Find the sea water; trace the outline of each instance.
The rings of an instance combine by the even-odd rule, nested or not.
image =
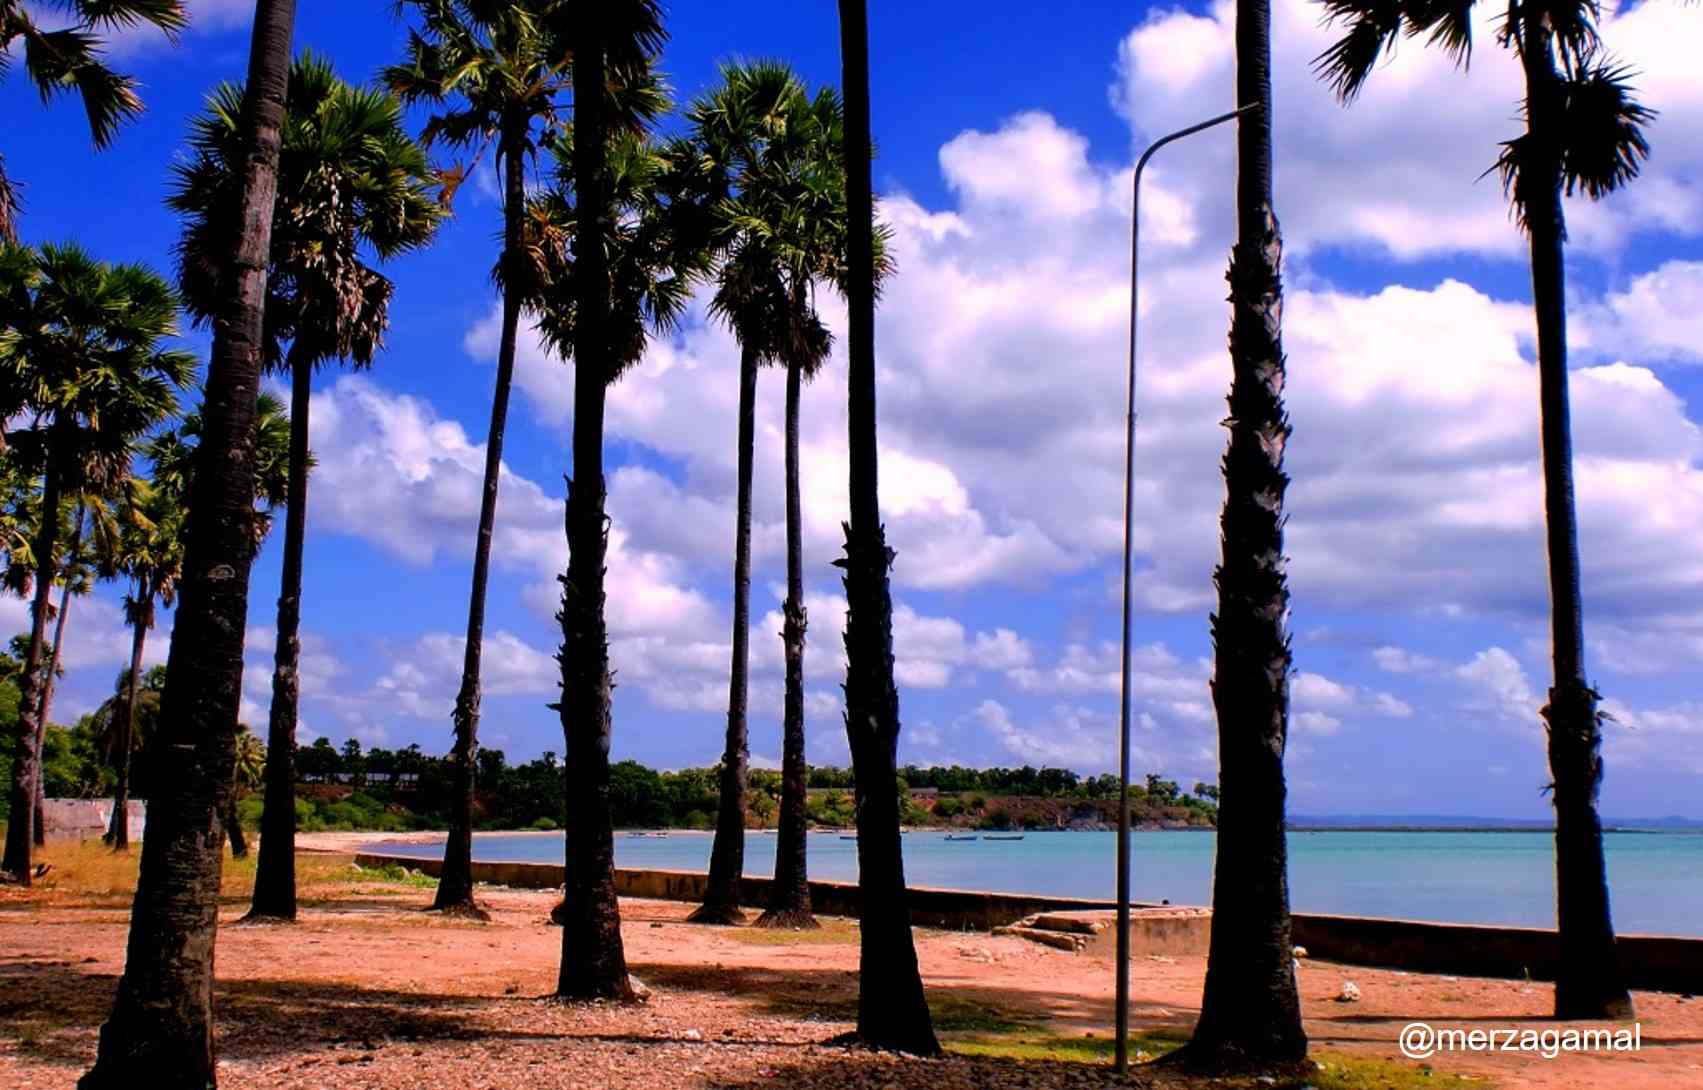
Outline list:
[[[1555,926],[1553,838],[1547,831],[1325,831],[1292,831],[1288,837],[1291,904],[1299,912],[1549,927]],[[1028,832],[1019,840],[950,840],[941,832],[910,832],[903,837],[906,876],[910,885],[1104,899],[1115,897],[1115,833],[1106,832]],[[1615,926],[1618,932],[1703,936],[1703,832],[1610,832],[1604,836]],[[1134,900],[1189,905],[1210,904],[1215,834],[1208,831],[1156,831],[1131,833],[1132,896]],[[623,868],[707,871],[711,835],[673,830],[667,836],[615,834],[616,861]],[[479,860],[563,862],[564,844],[561,834],[477,834],[473,854]],[[856,841],[835,832],[813,832],[808,839],[810,877],[855,882],[857,875]],[[745,873],[757,876],[773,874],[776,835],[748,830],[745,847]],[[442,844],[385,843],[383,850],[424,857],[441,856]]]

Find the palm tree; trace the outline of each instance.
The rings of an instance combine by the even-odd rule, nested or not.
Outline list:
[[[139,482],[126,505],[116,568],[132,582],[124,603],[126,620],[133,632],[123,727],[120,731],[115,769],[117,777],[111,826],[105,838],[117,851],[129,850],[127,809],[137,702],[146,634],[154,626],[156,603],[173,606],[183,562],[185,515],[181,495],[170,488]]]
[[[427,123],[421,139],[429,146],[439,141],[473,151],[473,161],[447,173],[446,199],[494,140],[503,186],[504,234],[497,279],[503,291],[503,319],[487,446],[461,681],[453,715],[456,742],[453,755],[454,794],[444,860],[434,908],[478,915],[473,899],[471,868],[471,832],[481,694],[482,636],[502,451],[524,292],[513,284],[522,258],[522,230],[526,201],[525,168],[537,147],[538,131],[559,128],[555,99],[567,87],[570,50],[560,36],[550,33],[547,20],[564,0],[518,0],[503,5],[466,0],[404,0],[417,10],[424,27],[410,31],[406,62],[385,69],[383,80],[406,104],[425,103],[441,109]]]
[[[865,0],[840,0],[839,13],[845,104],[844,150],[848,225],[848,406],[850,518],[846,525],[846,556],[835,563],[843,568],[848,610],[844,639],[847,655],[846,726],[855,775],[861,915],[860,991],[856,1036],[867,1045],[929,1055],[940,1052],[924,994],[913,941],[900,835],[896,753],[900,726],[898,696],[893,673],[892,608],[889,579],[893,553],[887,546],[880,518],[873,324],[876,283],[867,13]]]
[[[557,348],[570,348],[574,364],[573,477],[568,481],[565,524],[570,557],[563,577],[560,714],[565,738],[567,884],[558,995],[573,998],[633,998],[620,934],[609,801],[612,685],[605,614],[606,500],[603,466],[604,409],[608,386],[643,349],[644,298],[631,290],[647,278],[622,276],[643,255],[611,244],[612,235],[652,228],[617,209],[620,154],[611,155],[610,133],[627,121],[612,105],[609,91],[654,83],[649,63],[666,37],[655,0],[627,0],[608,7],[578,7],[557,31],[573,46],[574,128],[570,152],[576,240],[603,240],[602,244],[576,245],[566,285],[571,288],[571,308],[556,321]]]
[[[69,10],[75,23],[53,31],[40,29],[21,0],[0,0],[0,79],[6,75],[16,44],[21,42],[26,76],[45,100],[74,89],[82,101],[95,147],[105,149],[121,124],[143,111],[135,79],[110,70],[102,60],[99,32],[149,24],[161,29],[172,41],[188,21],[187,10],[178,0],[63,0],[54,6]],[[0,156],[0,243],[17,243],[16,219],[20,204],[16,185],[7,176]]]
[[[804,716],[803,664],[807,618],[804,604],[799,451],[799,418],[802,382],[813,378],[829,356],[831,336],[814,308],[814,282],[823,279],[845,294],[849,267],[844,151],[844,110],[836,94],[824,87],[807,105],[800,101],[787,131],[801,143],[794,183],[778,212],[786,229],[776,234],[789,240],[783,260],[787,315],[781,352],[787,370],[784,457],[787,563],[787,595],[783,607],[784,698],[782,787],[775,876],[769,905],[756,926],[783,928],[815,928],[808,883],[805,803],[807,799]],[[876,293],[893,268],[886,244],[889,231],[879,224],[873,238]]]
[[[1284,770],[1291,661],[1287,629],[1288,597],[1282,542],[1285,443],[1290,431],[1283,403],[1284,363],[1281,342],[1281,234],[1273,206],[1269,0],[1238,0],[1236,23],[1236,101],[1260,106],[1238,119],[1236,192],[1238,232],[1227,275],[1231,290],[1229,438],[1223,461],[1226,491],[1221,517],[1221,561],[1215,573],[1220,602],[1211,623],[1216,657],[1212,691],[1219,728],[1221,802],[1218,825],[1210,950],[1200,1018],[1180,1059],[1203,1068],[1245,1068],[1300,1062],[1307,1051],[1293,969],[1287,879]]]
[[[423,150],[403,130],[400,103],[385,93],[352,87],[338,78],[329,63],[307,52],[293,66],[279,165],[279,197],[274,211],[265,350],[268,366],[289,373],[291,380],[290,481],[268,739],[267,796],[251,916],[292,920],[296,913],[294,858],[295,823],[293,762],[299,700],[300,618],[307,501],[309,416],[314,369],[333,360],[350,359],[357,368],[370,366],[386,328],[393,283],[361,260],[366,247],[384,260],[427,243],[445,211],[429,194],[430,170]],[[168,203],[187,218],[178,249],[180,276],[188,307],[199,321],[209,321],[217,310],[218,256],[227,249],[219,237],[241,192],[241,85],[220,86],[191,131],[192,159],[175,167],[175,187]]]
[[[1554,1004],[1558,1018],[1631,1018],[1634,1010],[1617,959],[1597,801],[1602,776],[1600,695],[1585,677],[1580,565],[1573,481],[1567,362],[1563,190],[1598,200],[1632,181],[1649,150],[1642,131],[1654,114],[1635,100],[1626,69],[1607,58],[1596,26],[1596,0],[1575,0],[1545,7],[1508,0],[1496,40],[1520,61],[1525,81],[1525,133],[1504,143],[1496,167],[1520,227],[1529,238],[1537,342],[1541,443],[1552,616],[1553,685],[1540,715],[1546,725],[1556,824],[1557,912],[1560,946]],[[1360,0],[1326,0],[1328,18],[1348,25],[1345,36],[1317,59],[1316,66],[1346,104],[1360,91],[1381,56],[1400,36],[1426,35],[1464,66],[1471,55],[1473,4],[1431,6],[1404,0],[1382,5]]]
[[[74,509],[69,544],[58,579],[61,587],[60,601],[56,613],[54,639],[43,681],[37,727],[36,752],[42,753],[56,681],[62,675],[61,658],[72,596],[83,597],[91,591],[96,577],[109,578],[114,574],[99,558],[112,555],[118,524],[104,495],[87,491],[74,499],[68,498],[61,507],[66,510]],[[36,847],[45,847],[45,777],[38,774],[34,812],[34,843]],[[84,547],[85,529],[91,530],[94,541],[93,556],[98,562],[91,565],[89,552]]]
[[[131,481],[122,530],[107,566],[131,580],[132,589],[125,599],[126,621],[132,626],[132,649],[124,724],[117,750],[115,802],[111,827],[105,839],[118,850],[128,849],[127,803],[137,697],[146,632],[153,627],[156,601],[171,607],[181,572],[189,519],[185,503],[193,488],[194,458],[203,425],[199,411],[188,414],[178,428],[158,436],[148,446],[156,477],[154,482]],[[259,396],[254,423],[257,507],[252,515],[250,546],[256,553],[271,527],[273,510],[286,501],[292,434],[291,421],[277,397],[264,392]]]
[[[177,300],[167,282],[143,266],[102,264],[74,245],[42,247],[39,251],[10,246],[0,258],[0,369],[22,393],[34,423],[10,442],[41,468],[43,484],[33,556],[36,562],[31,631],[20,688],[19,734],[3,869],[29,882],[35,797],[39,772],[38,727],[51,590],[55,578],[62,498],[91,486],[109,488],[126,476],[131,446],[137,437],[176,411],[176,394],[193,373],[194,357],[161,344],[177,333]]]
[[[271,531],[276,510],[288,504],[292,454],[293,430],[291,417],[282,400],[267,390],[258,394],[251,428],[255,489],[247,536],[250,556],[256,555]],[[176,427],[158,434],[144,449],[153,466],[152,482],[173,492],[183,505],[193,494],[195,470],[204,430],[203,414],[199,408],[186,414]],[[310,472],[316,463],[310,450],[305,464]]]
[[[740,344],[736,524],[734,563],[732,652],[725,749],[720,768],[718,815],[704,903],[689,917],[692,923],[743,924],[739,891],[743,870],[746,785],[748,773],[748,659],[751,521],[755,402],[758,366],[776,357],[786,313],[780,249],[783,244],[767,214],[774,211],[776,194],[767,190],[788,184],[786,124],[805,91],[795,75],[779,62],[724,65],[721,84],[687,112],[699,154],[712,165],[721,221],[717,242],[728,251],[720,264],[711,310],[731,326]]]
[[[253,734],[246,724],[239,724],[236,748],[236,758],[232,793],[225,810],[223,821],[226,835],[231,845],[233,858],[244,858],[248,853],[247,839],[237,809],[237,801],[263,786],[267,754],[266,746]]]
[[[746,696],[751,498],[756,376],[760,363],[778,362],[788,366],[789,582],[785,644],[788,665],[784,749],[793,755],[789,771],[796,791],[781,826],[774,899],[761,921],[765,926],[812,926],[804,855],[802,673],[804,622],[796,487],[798,387],[804,372],[814,373],[828,353],[830,338],[809,300],[811,282],[820,276],[844,283],[846,240],[841,106],[832,91],[822,90],[813,100],[785,64],[763,62],[725,66],[722,84],[689,111],[697,158],[707,174],[716,219],[710,233],[722,256],[710,309],[732,327],[741,345],[741,365],[733,649],[726,748],[721,767],[720,806],[705,903],[691,918],[700,922],[739,922],[739,880],[743,869],[744,803],[748,757]]]
[[[126,961],[112,1011],[102,1030],[95,1064],[79,1083],[83,1090],[130,1086],[138,1069],[147,1069],[162,1087],[204,1089],[216,1085],[211,1004],[222,844],[214,831],[232,788],[250,569],[254,552],[254,419],[263,362],[271,229],[295,9],[294,0],[258,0],[254,19],[242,125],[247,140],[242,198],[233,219],[244,226],[226,236],[230,247],[205,394],[203,433],[189,509],[196,513],[190,524],[162,703],[163,741],[177,757],[174,774],[159,785],[151,802]]]

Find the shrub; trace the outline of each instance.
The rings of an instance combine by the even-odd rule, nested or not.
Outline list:
[[[531,824],[531,828],[538,831],[555,831],[560,828],[559,824],[553,819],[547,816],[539,818]]]

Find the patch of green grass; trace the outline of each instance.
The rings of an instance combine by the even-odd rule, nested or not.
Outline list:
[[[1316,1053],[1315,1058],[1321,1066],[1315,1073],[1294,1086],[1311,1085],[1320,1090],[1486,1090],[1494,1085],[1490,1081],[1437,1071],[1428,1065],[1403,1061],[1347,1055],[1339,1053]]]
[[[349,864],[348,880],[352,882],[378,881],[399,884],[414,888],[435,890],[439,884],[437,878],[427,875],[420,871],[391,862],[375,867],[362,867],[356,864]]]
[[[1018,1060],[1042,1060],[1089,1064],[1110,1064],[1115,1053],[1113,1037],[1090,1034],[1074,1037],[1025,1029],[1019,1032],[998,1034],[973,1034],[943,1043],[947,1051],[961,1055]],[[1137,1062],[1149,1062],[1181,1046],[1186,1035],[1160,1030],[1145,1034],[1133,1034],[1129,1039],[1130,1057]]]
[[[858,942],[860,933],[856,921],[837,918],[819,918],[820,928],[811,930],[776,929],[751,927],[729,928],[724,933],[726,938],[745,944],[765,946],[818,945],[844,945]]]

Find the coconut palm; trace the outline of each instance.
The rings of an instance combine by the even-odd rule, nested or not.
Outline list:
[[[365,249],[385,260],[429,242],[444,212],[428,190],[432,175],[423,150],[403,130],[400,105],[394,96],[345,84],[324,59],[305,53],[293,66],[280,154],[279,197],[274,211],[265,350],[269,367],[289,373],[291,384],[291,472],[267,749],[271,765],[251,916],[294,919],[294,743],[298,714],[302,569],[307,505],[309,415],[313,372],[319,365],[346,359],[358,368],[370,366],[388,323],[393,283],[362,260]],[[210,320],[217,309],[221,232],[229,229],[229,210],[240,196],[242,86],[228,83],[213,93],[207,111],[193,123],[190,160],[175,167],[175,186],[168,203],[187,218],[178,248],[180,277],[188,306],[199,322]]]
[[[26,77],[35,85],[44,100],[75,90],[83,105],[95,147],[105,149],[121,124],[143,111],[135,80],[105,66],[99,35],[105,31],[153,24],[173,40],[189,19],[184,5],[176,0],[62,0],[53,6],[66,10],[74,22],[68,26],[46,31],[36,24],[31,8],[39,15],[40,5],[25,6],[20,0],[0,0],[0,80],[6,76],[20,43]],[[17,187],[7,176],[0,156],[0,243],[16,243]]]
[[[177,410],[177,391],[187,383],[195,365],[192,355],[163,345],[177,333],[177,298],[165,280],[141,265],[106,265],[74,245],[46,245],[37,250],[9,246],[0,257],[0,368],[9,384],[20,390],[33,420],[30,428],[13,435],[10,445],[27,454],[42,472],[41,512],[32,549],[35,563],[31,633],[20,686],[19,735],[11,795],[11,813],[3,869],[29,881],[39,757],[36,747],[51,591],[56,571],[62,498],[90,487],[111,487],[126,476],[133,441]]]
[[[243,195],[232,219],[244,225],[225,237],[232,252],[221,289],[204,403],[204,424],[189,507],[195,514],[189,528],[162,703],[163,738],[174,755],[174,773],[154,790],[132,916],[126,963],[111,1014],[102,1029],[95,1064],[79,1083],[86,1090],[130,1086],[141,1068],[163,1086],[205,1089],[217,1085],[211,1003],[222,845],[213,830],[232,789],[250,570],[254,553],[254,421],[262,366],[272,217],[295,12],[294,0],[259,0],[255,9],[243,117],[245,143]]]
[[[875,234],[872,184],[867,6],[865,0],[839,0],[839,14],[845,105],[844,152],[848,219],[848,405],[850,518],[846,525],[846,556],[836,563],[844,569],[848,609],[844,639],[847,655],[846,726],[855,775],[860,892],[862,901],[859,1005],[856,1036],[867,1045],[921,1054],[939,1053],[918,969],[903,868],[896,755],[900,722],[893,663],[890,569],[892,558],[880,519],[873,322],[876,287]]]
[[[1501,11],[1497,42],[1519,60],[1525,80],[1524,133],[1505,142],[1496,164],[1518,225],[1529,238],[1537,343],[1541,443],[1552,616],[1553,685],[1539,714],[1546,724],[1556,823],[1557,912],[1560,943],[1555,994],[1555,1015],[1562,1018],[1632,1017],[1632,1003],[1617,961],[1597,799],[1602,776],[1600,695],[1585,678],[1579,551],[1574,497],[1567,362],[1563,192],[1599,199],[1632,181],[1649,150],[1642,132],[1654,113],[1637,103],[1628,81],[1629,70],[1608,58],[1597,29],[1597,0],[1564,0],[1560,4],[1532,5],[1510,0]],[[1327,17],[1346,26],[1344,37],[1316,60],[1317,68],[1345,103],[1353,101],[1380,59],[1402,37],[1425,36],[1465,66],[1471,54],[1474,4],[1430,5],[1410,1],[1326,0]]]

